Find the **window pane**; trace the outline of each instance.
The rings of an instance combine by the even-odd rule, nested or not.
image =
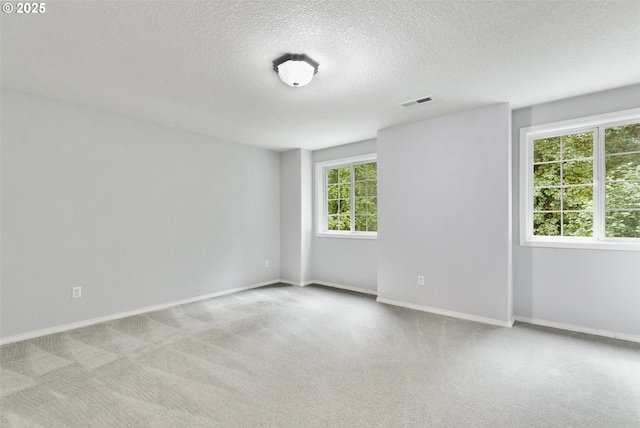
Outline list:
[[[338,189],[338,185],[329,185],[328,188],[327,193],[328,199],[338,199],[339,195]]]
[[[370,164],[366,164],[367,166],[366,171],[368,181],[369,180],[376,180],[377,182],[377,163],[368,163]]]
[[[560,185],[560,163],[553,163],[549,164],[535,165],[534,168],[534,187],[537,187],[553,185]]]
[[[327,213],[330,215],[334,214],[338,214],[338,207],[339,205],[338,200],[329,200],[327,204]]]
[[[533,231],[535,236],[560,236],[560,229],[561,213],[534,213],[534,222]]]
[[[350,167],[339,168],[339,182],[342,183],[349,183],[350,181]]]
[[[593,156],[593,132],[583,133],[562,136],[562,142],[563,158],[566,160],[582,158],[588,158]]]
[[[340,218],[340,230],[343,230],[350,231],[351,227],[350,222],[350,215],[348,214],[346,215],[341,215]]]
[[[339,211],[341,215],[348,214],[350,211],[350,204],[349,200],[340,200],[339,207]]]
[[[333,184],[338,183],[338,170],[336,169],[331,169],[327,170],[327,181],[329,184]]]
[[[563,214],[563,236],[593,236],[593,216],[592,212],[581,212],[577,213],[573,212],[569,212]]]
[[[366,179],[366,164],[359,164],[361,165],[357,165],[354,167],[355,175],[355,180],[358,181],[362,181]]]
[[[355,204],[355,211],[356,215],[377,214],[377,198],[357,198]]]
[[[375,215],[370,215],[368,216],[367,217],[367,230],[370,231],[377,231],[377,216]]]
[[[560,158],[560,140],[559,136],[554,138],[534,140],[533,151],[533,156],[534,162],[543,162],[559,160]]]
[[[628,152],[635,151],[640,151],[640,123],[634,124],[609,128],[605,129],[605,151],[607,154]]]
[[[590,161],[571,161],[563,163],[563,184],[589,184],[593,182],[593,161],[589,160]]]
[[[563,189],[563,210],[593,210],[593,186],[581,186],[579,187],[571,187]]]
[[[640,153],[635,154],[606,156],[606,176],[607,180],[621,180],[640,179]]]
[[[375,181],[367,181],[366,184],[366,192],[367,196],[377,196],[377,182]]]
[[[555,211],[560,210],[561,206],[560,199],[561,189],[557,187],[553,188],[536,188],[533,190],[534,194],[534,211]]]
[[[339,216],[337,215],[331,215],[327,217],[327,226],[328,230],[339,230]]]
[[[339,188],[340,199],[349,199],[350,197],[350,185],[348,184],[341,184],[340,183]]]
[[[640,211],[607,211],[605,214],[605,231],[606,237],[617,237],[640,238]]]
[[[606,190],[605,207],[608,209],[640,208],[640,182],[629,182],[606,183]]]
[[[368,214],[377,214],[377,198],[369,198],[367,204],[367,210]]]
[[[362,197],[366,196],[366,183],[362,182],[359,182],[355,183],[355,196],[358,197]]]
[[[367,219],[365,215],[356,215],[355,218],[355,230],[358,231],[366,231],[367,229]]]

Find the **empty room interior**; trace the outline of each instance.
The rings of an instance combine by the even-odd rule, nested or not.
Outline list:
[[[7,427],[371,427],[640,427],[640,2],[634,1],[189,1],[4,1],[1,17],[0,170],[0,426]]]

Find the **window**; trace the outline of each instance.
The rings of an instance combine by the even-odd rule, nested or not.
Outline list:
[[[623,249],[640,251],[640,108],[623,112],[520,129],[521,155],[521,202],[520,225],[522,245],[579,248]]]
[[[317,203],[317,236],[351,237],[356,238],[377,238],[377,169],[376,154],[367,155],[317,163],[316,167]]]

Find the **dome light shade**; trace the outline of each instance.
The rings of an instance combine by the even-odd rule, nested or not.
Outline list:
[[[281,80],[286,84],[292,87],[300,87],[309,83],[318,70],[319,63],[304,54],[286,54],[273,61],[273,68],[278,74]]]

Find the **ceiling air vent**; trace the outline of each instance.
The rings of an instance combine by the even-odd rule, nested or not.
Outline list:
[[[416,99],[407,101],[398,104],[404,107],[409,107],[420,104],[430,101],[432,101],[432,96],[427,96]]]

